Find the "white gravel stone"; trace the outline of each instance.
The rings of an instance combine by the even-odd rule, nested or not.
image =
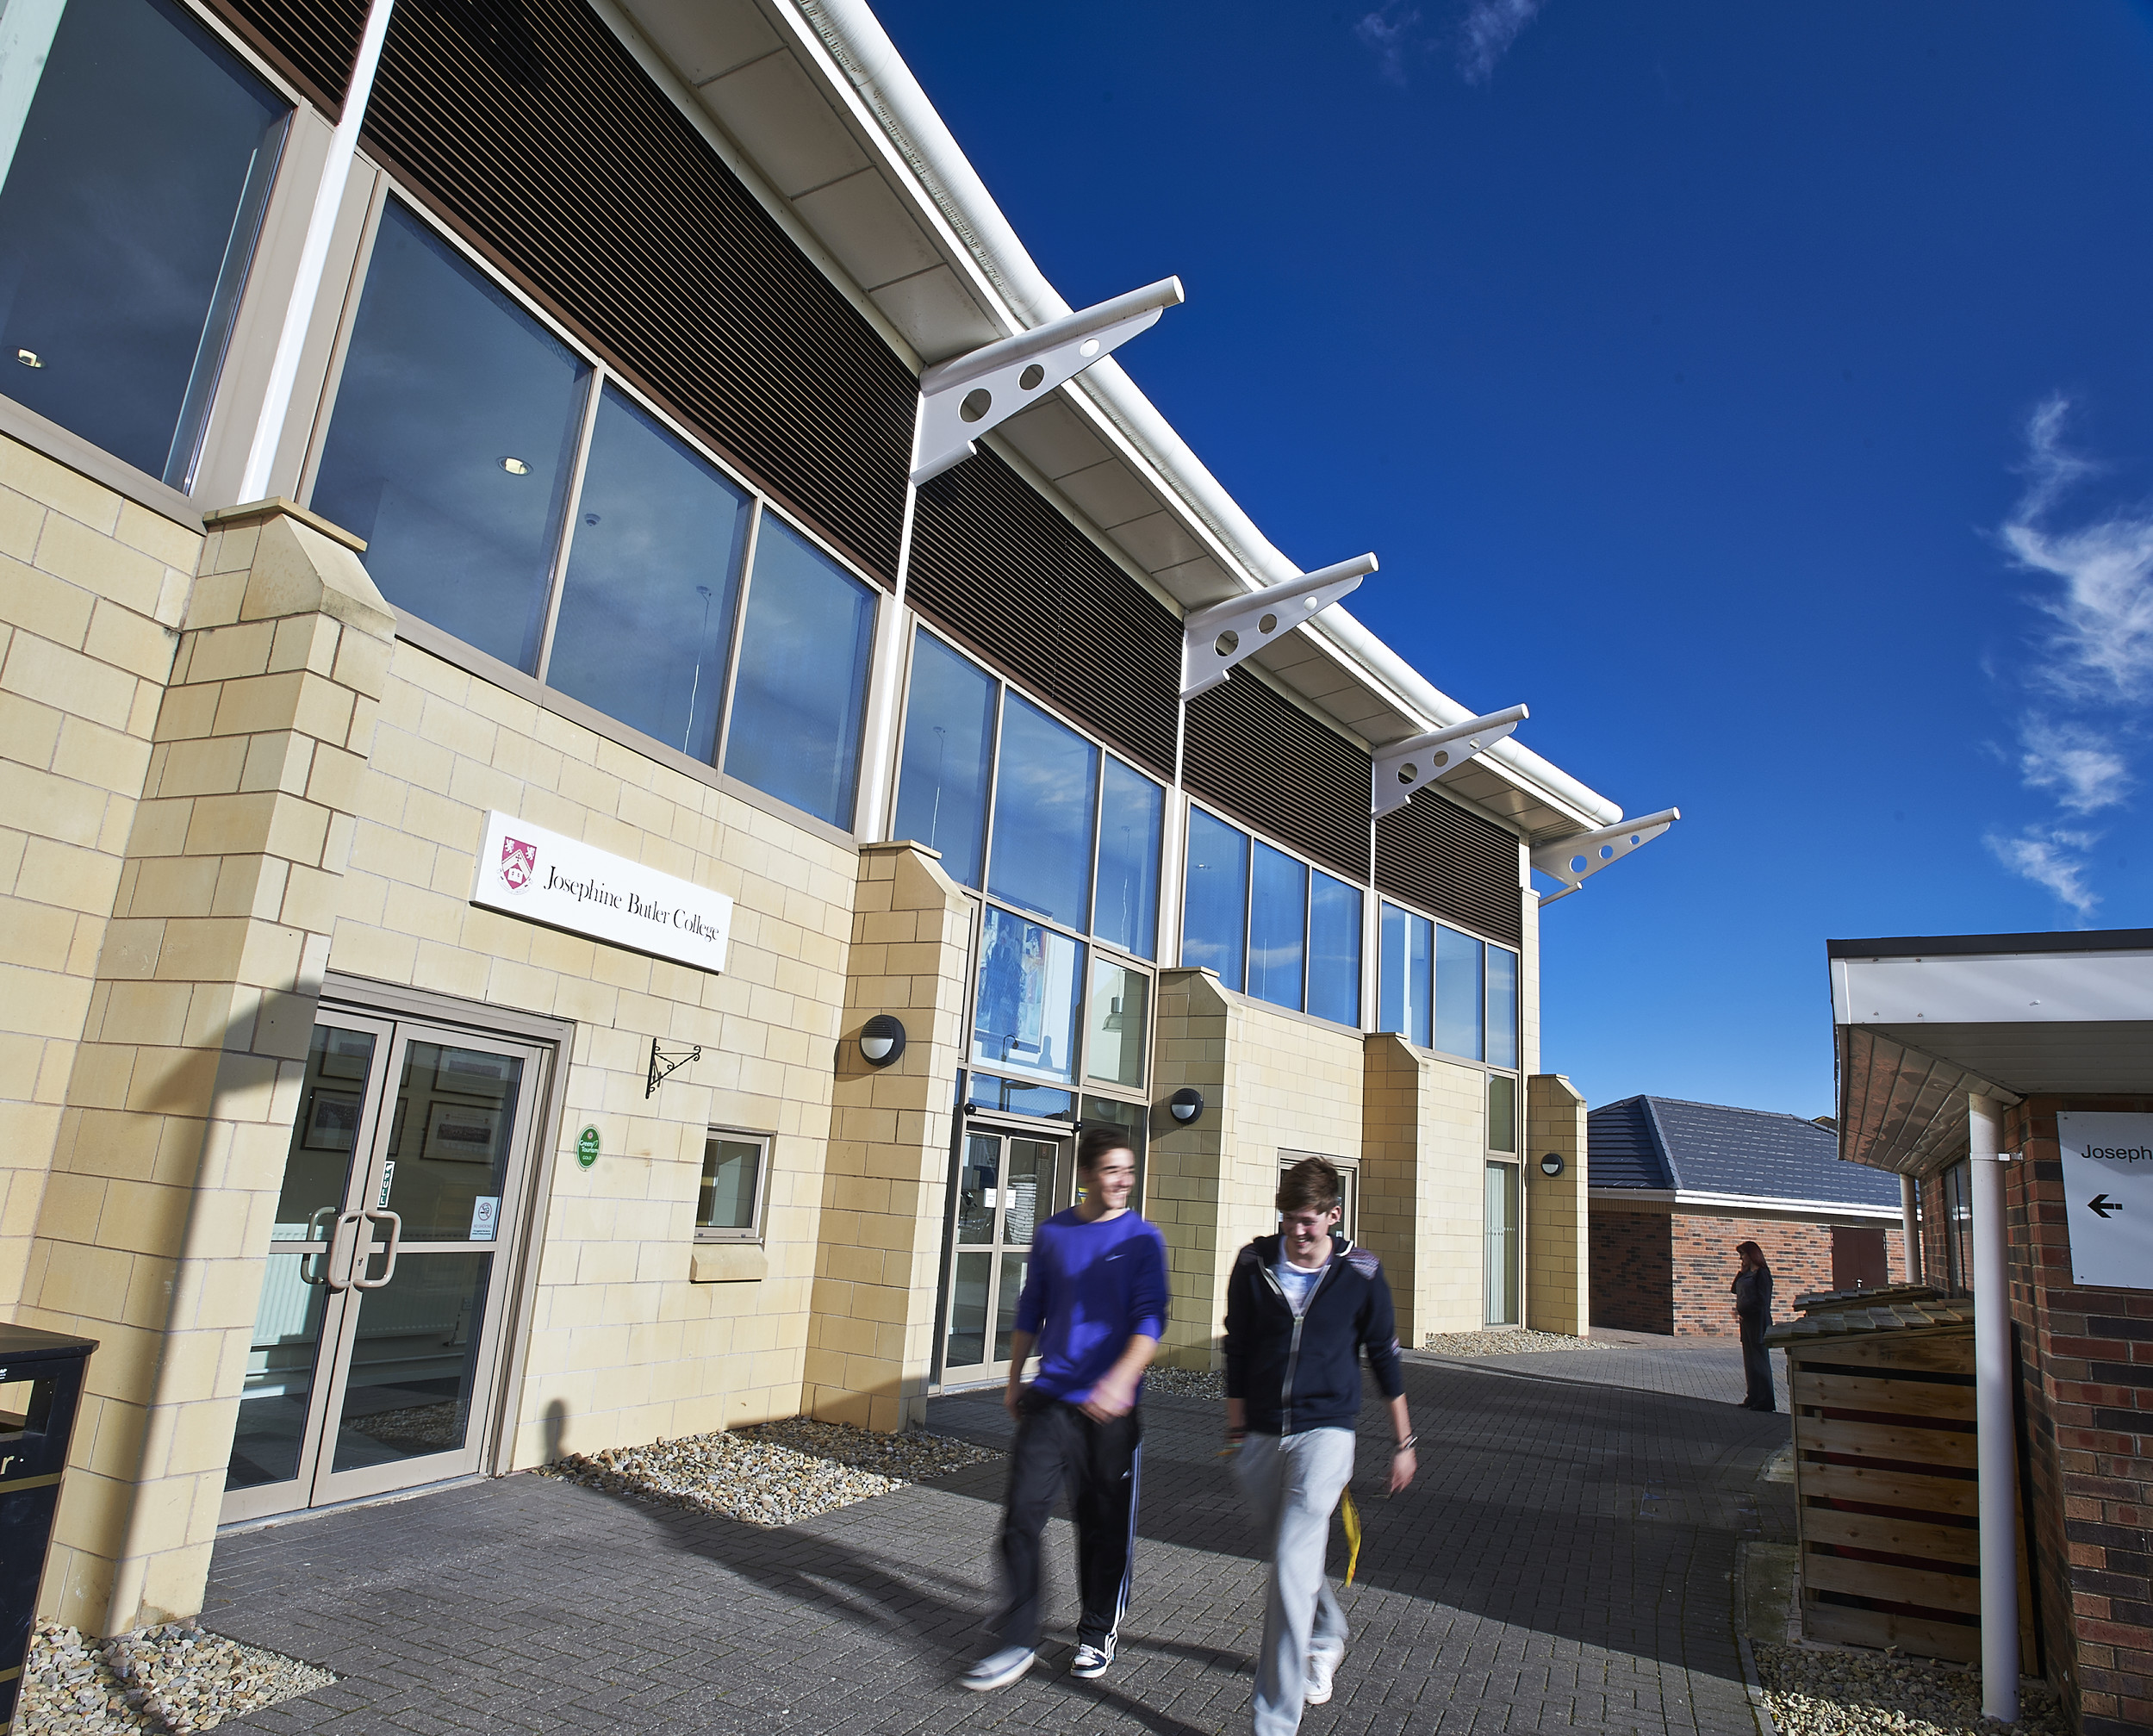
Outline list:
[[[2014,1732],[2029,1736],[2069,1736],[2070,1720],[2052,1694],[2041,1683],[2022,1683],[2020,1719],[2007,1726],[1982,1720],[1978,1671],[1883,1652],[1752,1642],[1766,1703],[1783,1736],[2001,1736]]]
[[[1204,1371],[1155,1366],[1146,1372],[1144,1388],[1145,1393],[1222,1400],[1225,1397],[1223,1371]]]
[[[148,1732],[173,1736],[210,1729],[229,1718],[316,1690],[337,1680],[331,1672],[272,1652],[245,1646],[191,1625],[175,1623],[139,1630],[99,1643],[72,1627],[40,1621],[34,1634],[16,1727],[17,1736],[107,1736],[107,1733]]]
[[[719,1513],[750,1523],[778,1528],[1001,1455],[972,1443],[917,1430],[886,1434],[856,1427],[800,1418],[588,1455],[572,1454],[541,1468],[541,1473],[610,1493],[625,1494],[688,1509]]]
[[[1476,1332],[1426,1335],[1420,1347],[1424,1352],[1454,1357],[1484,1357],[1532,1353],[1619,1348],[1608,1341],[1519,1328],[1497,1328]]]

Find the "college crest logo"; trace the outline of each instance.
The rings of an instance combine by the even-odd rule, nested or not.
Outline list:
[[[504,837],[499,869],[500,877],[512,893],[521,893],[535,875],[537,849],[535,845],[513,837]]]

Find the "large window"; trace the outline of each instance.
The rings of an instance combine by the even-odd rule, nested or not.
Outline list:
[[[990,905],[984,912],[972,1058],[995,1069],[1068,1085],[1076,1080],[1077,1002],[1086,949],[1078,942],[1042,924]]]
[[[952,878],[1033,915],[1142,958],[1155,956],[1165,792],[1160,784],[1103,750],[924,630],[916,632],[900,753],[893,835],[936,847]]]
[[[842,829],[852,824],[875,600],[873,591],[722,474],[715,464],[574,351],[412,210],[391,200],[379,219],[313,484],[312,507],[368,540],[368,569],[391,603],[598,712]]]
[[[712,1128],[706,1136],[698,1198],[696,1225],[698,1241],[754,1241],[761,1237],[769,1136]]]
[[[172,487],[188,488],[289,122],[289,109],[177,6],[151,0],[11,0],[0,13],[0,366],[13,359],[5,394]]]
[[[1272,1004],[1359,1027],[1360,1008],[1361,891],[1195,807],[1190,808],[1181,963],[1215,969],[1226,986]]]
[[[1412,1042],[1463,1058],[1513,1070],[1518,1066],[1518,956],[1512,952],[1387,903],[1382,906],[1378,1016],[1381,1029],[1401,1034]]]

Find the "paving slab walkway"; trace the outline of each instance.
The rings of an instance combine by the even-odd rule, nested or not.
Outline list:
[[[205,1626],[332,1668],[337,1684],[224,1727],[343,1736],[379,1732],[859,1733],[1028,1730],[1204,1735],[1246,1730],[1264,1579],[1219,1458],[1217,1403],[1161,1394],[1148,1401],[1137,1578],[1121,1658],[1104,1681],[1083,1684],[1067,1676],[1074,1609],[1067,1527],[1057,1520],[1049,1546],[1052,1636],[1038,1668],[1011,1689],[976,1697],[955,1685],[989,1602],[1002,1467],[986,1464],[776,1531],[654,1506],[528,1475],[471,1484],[397,1503],[227,1534],[215,1552]],[[1729,1585],[1739,1542],[1791,1537],[1789,1492],[1758,1476],[1788,1423],[1668,1385],[1713,1386],[1708,1346],[1521,1355],[1496,1368],[1415,1357],[1406,1377],[1422,1448],[1420,1484],[1394,1502],[1380,1495],[1385,1430],[1369,1408],[1356,1490],[1368,1528],[1358,1583],[1344,1595],[1355,1635],[1332,1703],[1307,1714],[1309,1736],[1574,1731],[1755,1736],[1758,1726],[1739,1673]],[[932,1427],[999,1445],[1007,1427],[992,1393],[937,1400]]]

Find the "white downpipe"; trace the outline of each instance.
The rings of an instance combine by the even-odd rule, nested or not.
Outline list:
[[[334,230],[389,22],[394,0],[372,0],[343,104],[312,208],[296,277],[287,308],[262,408],[240,481],[240,501],[264,499],[271,493],[276,457],[287,420],[307,336],[312,323]]]
[[[2018,1503],[2013,1392],[2013,1380],[2002,1160],[1999,1153],[2000,1107],[1990,1098],[1973,1093],[1969,1098],[1975,1311],[1982,1673],[1984,1717],[2009,1724],[2019,1715]]]
[[[1920,1241],[1918,1208],[1918,1185],[1913,1177],[1902,1173],[1901,1177],[1903,1260],[1907,1283],[1918,1284],[1922,1281],[1923,1254]]]

